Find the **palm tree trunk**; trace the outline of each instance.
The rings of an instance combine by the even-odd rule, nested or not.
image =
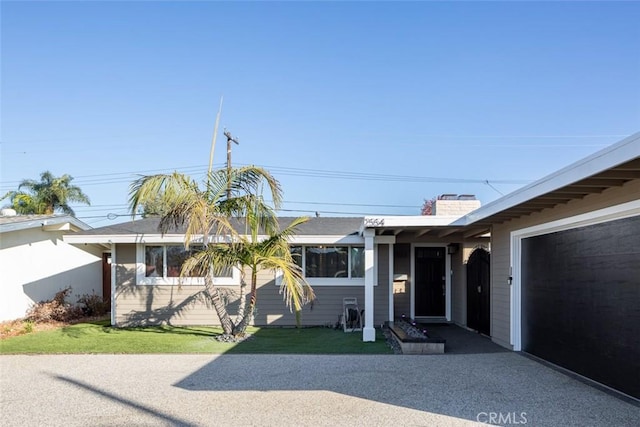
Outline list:
[[[249,323],[253,317],[257,300],[257,276],[256,267],[253,266],[251,276],[251,295],[249,304],[248,308],[244,313],[244,315],[240,321],[236,323],[233,333],[234,336],[243,336]]]
[[[246,304],[246,283],[244,279],[244,273],[242,273],[240,289],[239,300],[239,304],[235,321],[235,324],[237,324],[243,320]]]
[[[249,323],[253,316],[255,306],[254,295],[252,293],[250,303],[241,320],[235,326],[233,330],[233,335],[237,337],[239,336],[243,336]]]
[[[234,327],[221,296],[219,289],[213,285],[213,277],[211,272],[205,276],[205,291],[211,302],[217,314],[225,335],[230,335],[233,333]]]

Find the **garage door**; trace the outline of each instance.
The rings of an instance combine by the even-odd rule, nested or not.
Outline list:
[[[640,216],[636,216],[579,228],[522,239],[522,350],[640,399]]]

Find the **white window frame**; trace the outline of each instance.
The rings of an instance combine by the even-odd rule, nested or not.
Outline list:
[[[191,285],[202,286],[205,284],[204,277],[166,277],[166,246],[176,246],[176,243],[142,243],[136,245],[136,285],[167,285],[171,286],[178,285]],[[146,277],[145,246],[158,246],[163,247],[163,277]],[[240,269],[237,267],[233,267],[231,277],[214,277],[214,285],[227,286],[240,286]]]
[[[514,351],[522,351],[522,326],[521,285],[522,240],[527,238],[603,223],[633,217],[640,215],[640,200],[633,201],[586,213],[568,217],[553,221],[521,229],[515,230],[510,233],[511,250],[510,255],[512,281],[511,286],[511,305],[510,340]]]

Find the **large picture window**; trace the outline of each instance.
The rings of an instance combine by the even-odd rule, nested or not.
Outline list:
[[[318,246],[291,246],[291,252],[295,261],[303,270],[306,278],[364,278],[364,248],[356,246],[345,246],[322,245]]]
[[[138,284],[172,284],[176,283],[187,284],[191,283],[194,284],[204,283],[203,280],[204,273],[200,274],[193,274],[186,278],[180,278],[180,274],[185,261],[197,251],[202,250],[202,246],[193,246],[186,250],[183,245],[141,245],[138,259],[141,264],[143,263],[142,269],[138,271]],[[225,268],[221,274],[217,274],[213,283],[224,284],[237,284],[239,281],[239,274],[236,268]]]
[[[192,247],[187,250],[181,245],[167,245],[159,246],[145,246],[145,277],[179,277],[183,264],[192,255],[202,247]],[[195,275],[191,277],[202,277],[199,275]]]

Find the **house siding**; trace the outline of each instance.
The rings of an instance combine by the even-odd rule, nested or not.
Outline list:
[[[390,245],[378,245],[378,257],[375,264],[378,266],[378,275],[377,286],[374,287],[374,325],[382,325],[385,321],[389,320],[389,286],[391,285],[389,279],[389,255]]]
[[[516,230],[546,223],[556,220],[581,214],[635,200],[640,200],[640,180],[633,180],[620,187],[608,189],[599,194],[594,194],[587,196],[583,199],[576,199],[562,205],[500,224],[495,224],[492,229],[491,238],[492,251],[491,260],[491,323],[492,337],[495,342],[511,349],[510,340],[510,288],[508,281],[510,274],[510,264],[511,248],[510,233]]]
[[[195,285],[137,285],[135,272],[136,264],[136,244],[117,244],[116,249],[116,282],[115,305],[117,326],[166,324],[181,325],[219,325],[219,321],[213,308],[201,293],[204,287]],[[313,289],[317,297],[314,302],[305,306],[302,311],[301,322],[303,326],[335,326],[342,311],[344,297],[357,297],[360,309],[364,309],[364,287],[351,285],[346,280],[335,286],[317,286]],[[275,279],[275,272],[271,270],[258,271],[258,297],[254,325],[292,326],[296,324],[295,314],[286,306]],[[380,244],[379,255],[381,273],[379,283],[374,292],[374,322],[377,326],[388,319],[388,247]],[[230,287],[219,287],[227,297],[229,302],[228,310],[232,318],[236,313],[240,286]]]
[[[462,244],[459,251],[451,256],[452,274],[452,321],[457,324],[464,326],[467,324],[467,262],[474,249],[482,245],[466,243],[468,244]]]
[[[403,281],[397,281],[393,283],[394,289],[394,316],[399,317],[403,315],[409,316],[411,312],[410,302],[411,300],[411,245],[408,243],[398,243],[394,245],[394,275],[406,275],[409,280]]]

